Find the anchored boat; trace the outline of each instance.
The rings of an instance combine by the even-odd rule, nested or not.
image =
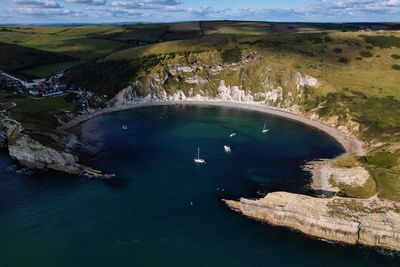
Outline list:
[[[224,150],[226,153],[230,153],[231,152],[231,148],[228,146],[224,145]]]
[[[194,159],[194,162],[198,164],[204,164],[206,163],[205,160],[200,158],[200,148],[198,148],[198,151],[197,158]]]
[[[262,128],[262,133],[266,133],[269,132],[269,129],[266,128],[266,124],[265,122],[263,129]]]

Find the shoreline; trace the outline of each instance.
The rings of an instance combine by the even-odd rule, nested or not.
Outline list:
[[[348,134],[344,133],[333,127],[316,120],[311,119],[299,114],[297,114],[278,108],[255,103],[249,103],[230,101],[208,100],[209,101],[187,100],[180,101],[165,101],[137,102],[116,107],[110,107],[98,110],[90,114],[78,116],[70,121],[63,124],[57,129],[66,130],[77,126],[84,122],[105,114],[144,107],[158,106],[179,105],[190,105],[213,106],[236,108],[260,112],[281,117],[298,122],[317,129],[327,134],[337,141],[343,148],[347,154],[359,156],[365,155],[362,142]]]

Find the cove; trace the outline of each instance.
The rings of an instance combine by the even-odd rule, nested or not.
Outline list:
[[[221,198],[258,197],[262,194],[279,190],[307,194],[310,176],[299,167],[306,161],[322,158],[331,158],[343,152],[341,146],[324,133],[299,123],[257,112],[222,107],[188,106],[164,106],[140,108],[106,115],[85,122],[79,129],[83,141],[82,152],[87,164],[117,175],[116,179],[106,182],[50,172],[27,176],[18,174],[9,168],[13,164],[3,152],[0,157],[0,266],[219,266],[397,266],[399,258],[395,256],[386,256],[373,249],[321,242],[292,231],[259,223],[232,212],[221,202]],[[201,155],[208,163],[202,167],[193,163],[197,147],[201,147]],[[232,154],[225,154],[222,145],[232,146]],[[270,129],[269,133],[261,134],[265,121]],[[237,132],[237,137],[229,138],[231,132]],[[122,125],[128,125],[127,130],[120,129]]]

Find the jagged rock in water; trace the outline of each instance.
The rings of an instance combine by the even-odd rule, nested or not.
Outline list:
[[[336,197],[325,199],[283,192],[269,193],[264,199],[252,200],[242,198],[238,201],[228,200],[224,200],[227,205],[232,209],[252,218],[275,225],[289,227],[295,229],[312,236],[329,240],[353,244],[360,244],[400,251],[400,203],[394,201],[382,200],[376,198],[366,199],[353,199]]]
[[[24,166],[34,169],[51,169],[68,173],[80,175],[84,173],[83,167],[78,163],[78,159],[77,157],[65,152],[60,152],[52,148],[44,146],[38,142],[25,135],[21,135],[21,136],[9,144],[8,148],[10,156]]]
[[[11,119],[6,116],[2,116],[0,119],[0,145],[4,145],[4,147],[8,147],[9,156],[18,161],[21,165],[31,169],[38,169],[45,170],[50,169],[76,175],[81,175],[85,174],[91,177],[102,178],[107,178],[111,176],[104,174],[100,171],[84,166],[79,163],[79,158],[74,155],[63,151],[59,151],[53,148],[44,145],[33,139],[29,135],[22,133],[23,127],[16,121]]]

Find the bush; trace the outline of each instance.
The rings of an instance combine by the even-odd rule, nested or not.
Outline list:
[[[400,70],[400,65],[392,65],[392,69],[396,70]]]
[[[372,53],[371,53],[368,51],[363,51],[359,53],[361,54],[360,55],[363,57],[372,57],[373,56]]]
[[[341,48],[334,48],[333,52],[334,51],[336,53],[343,53],[343,49]]]
[[[241,60],[241,49],[237,48],[233,48],[235,49],[225,50],[221,53],[221,57],[222,57],[224,63],[229,63],[240,62]]]
[[[340,57],[338,60],[338,62],[345,64],[347,64],[349,61],[350,60],[344,57]]]
[[[394,59],[400,59],[400,55],[396,54],[392,54],[391,57]]]

